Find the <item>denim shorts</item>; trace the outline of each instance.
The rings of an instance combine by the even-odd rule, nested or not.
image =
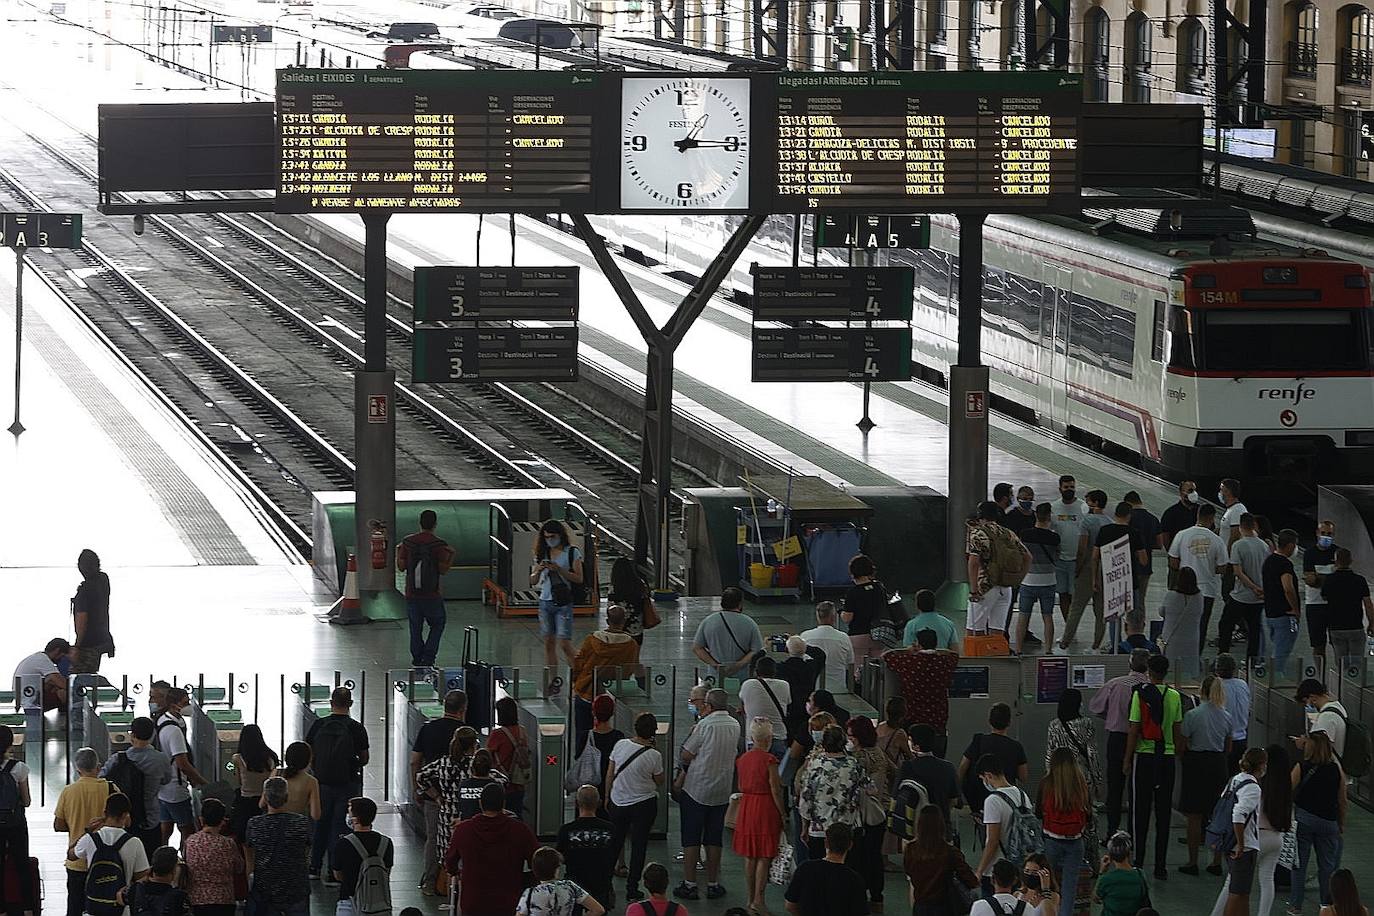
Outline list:
[[[1041,615],[1051,616],[1056,598],[1055,585],[1024,585],[1020,587],[1018,613],[1029,617],[1035,610],[1035,605],[1039,602]]]
[[[1057,557],[1055,561],[1056,573],[1056,585],[1059,594],[1072,594],[1074,590],[1077,563],[1075,558],[1065,559]]]
[[[572,636],[573,609],[572,605],[556,605],[551,601],[540,599],[538,612],[540,636],[546,638],[553,636],[563,640],[571,640]]]
[[[190,799],[177,802],[168,802],[159,798],[158,803],[160,819],[161,823],[170,823],[181,825],[193,823],[193,813],[192,804]]]

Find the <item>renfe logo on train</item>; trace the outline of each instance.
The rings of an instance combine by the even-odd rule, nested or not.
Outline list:
[[[1300,382],[1295,388],[1264,388],[1259,390],[1257,394],[1258,399],[1287,401],[1296,405],[1304,401],[1315,397],[1316,391]]]

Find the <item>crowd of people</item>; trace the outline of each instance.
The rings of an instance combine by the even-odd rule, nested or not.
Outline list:
[[[1341,868],[1351,733],[1345,709],[1317,677],[1301,681],[1295,698],[1309,710],[1310,728],[1290,746],[1249,747],[1250,693],[1231,648],[1241,628],[1247,660],[1271,656],[1281,668],[1292,653],[1301,619],[1318,656],[1362,654],[1374,617],[1368,586],[1326,521],[1296,567],[1297,534],[1246,510],[1236,480],[1223,481],[1214,508],[1185,480],[1177,502],[1156,518],[1132,491],[1114,505],[1101,489],[1078,496],[1076,480],[1065,476],[1055,501],[1037,503],[1032,488],[999,484],[968,525],[969,608],[963,635],[927,589],[913,594],[911,611],[883,586],[872,558],[853,557],[847,593],[815,605],[815,626],[787,638],[782,659],[771,657],[738,589],[728,587],[692,636],[693,653],[715,676],[690,688],[681,742],[663,748],[658,718],[641,712],[626,734],[616,727],[618,701],[603,689],[607,670],[640,681],[643,634],[659,622],[649,591],[627,560],[616,562],[604,625],[572,645],[570,601],[583,580],[582,559],[556,521],[541,528],[531,584],[541,588],[540,625],[549,662],[566,661],[574,734],[567,782],[576,814],[543,846],[523,820],[535,760],[514,699],[498,700],[490,730],[470,726],[465,692],[446,692],[441,716],[422,725],[410,750],[409,775],[425,831],[419,892],[466,916],[597,916],[623,904],[627,916],[685,916],[692,901],[736,898],[751,916],[769,916],[768,889],[779,884],[789,914],[849,916],[910,904],[914,916],[1070,916],[1096,900],[1105,916],[1151,913],[1151,882],[1167,880],[1173,839],[1186,845],[1185,877],[1224,876],[1213,916],[1242,916],[1258,883],[1260,913],[1269,913],[1286,878],[1289,916],[1303,913],[1306,873],[1314,865],[1324,916],[1365,916],[1351,871]],[[379,807],[362,792],[371,743],[346,686],[332,691],[329,712],[278,755],[256,725],[244,725],[232,761],[233,799],[205,798],[196,817],[191,792],[207,783],[189,753],[186,690],[158,681],[150,692],[150,714],[132,720],[128,747],[102,760],[88,747],[72,754],[77,777],[57,799],[53,829],[67,836],[67,916],[229,916],[242,904],[255,916],[306,916],[316,881],[336,898],[338,916],[389,916],[396,841],[374,829]],[[948,746],[949,690],[966,637],[1004,636],[1008,653],[1067,653],[1091,604],[1094,649],[1128,654],[1129,670],[1092,694],[1064,688],[1046,735],[1042,777],[1032,786],[1026,748],[1012,735],[1013,709],[1001,702],[955,760]],[[109,582],[88,550],[73,607],[76,640],[54,638],[15,670],[47,709],[65,709],[68,674],[95,671],[114,647],[109,632]],[[433,663],[442,627],[440,577],[453,558],[428,512],[396,560],[406,575],[414,663]],[[17,861],[18,899],[36,904],[37,888],[28,868],[29,769],[7,756],[14,736],[0,725],[0,866]],[[1132,572],[1130,609],[1109,644],[1102,588],[1103,550],[1125,538]],[[681,866],[650,861],[649,842],[664,786],[677,810]],[[862,676],[872,660],[897,684],[878,721],[845,710],[846,696],[871,689]],[[1147,598],[1156,550],[1168,555],[1168,585],[1156,622],[1147,618]],[[743,887],[727,887],[721,868],[727,851],[742,860]],[[906,876],[907,900],[884,899],[889,873]],[[1178,664],[1199,684],[1185,693],[1170,672]],[[1217,598],[1216,657],[1204,665]],[[1187,826],[1182,838],[1171,835],[1175,803]],[[960,836],[963,808],[977,838]],[[740,683],[736,699],[722,687],[728,677]]]

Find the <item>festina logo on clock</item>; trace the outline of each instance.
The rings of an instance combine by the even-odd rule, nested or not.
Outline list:
[[[749,205],[750,79],[739,78],[667,76],[658,78],[627,78],[622,81],[622,111],[621,206],[625,209],[676,210],[744,210]]]

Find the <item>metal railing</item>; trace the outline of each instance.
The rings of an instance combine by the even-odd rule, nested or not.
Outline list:
[[[1318,49],[1316,45],[1291,41],[1287,44],[1286,59],[1288,76],[1305,79],[1316,79],[1318,64]]]
[[[1374,52],[1365,49],[1345,48],[1340,51],[1338,76],[1340,84],[1369,87],[1374,76]]]

